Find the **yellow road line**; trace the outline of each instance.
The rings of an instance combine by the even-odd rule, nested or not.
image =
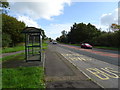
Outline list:
[[[119,76],[115,73],[114,72],[117,72],[112,70],[112,72],[110,70],[106,69],[106,67],[105,68],[100,68],[100,69],[97,68],[87,68],[86,70],[87,70],[102,80],[107,80],[111,78],[119,78]],[[100,69],[102,69],[100,70]],[[112,69],[112,68],[111,69]]]

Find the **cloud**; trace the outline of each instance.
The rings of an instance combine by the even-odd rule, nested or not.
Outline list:
[[[101,31],[108,31],[109,30],[109,26],[105,25],[97,24],[91,24],[94,25],[97,29],[101,29]]]
[[[51,0],[53,1],[49,0],[39,0],[39,2],[15,2],[10,4],[11,8],[11,11],[15,13],[23,16],[23,15],[31,17],[33,19],[39,19],[43,18],[44,19],[51,20],[53,16],[57,16],[61,14],[63,14],[64,6],[65,4],[70,5],[70,0]]]
[[[21,21],[23,21],[26,25],[26,26],[39,28],[41,27],[37,24],[37,22],[33,20],[28,17],[24,16],[18,16],[18,20]]]
[[[120,6],[119,4],[118,13],[118,23],[120,26]]]
[[[67,23],[65,24],[51,24],[48,26],[44,27],[45,31],[45,32],[47,36],[52,38],[55,39],[60,36],[61,36],[61,32],[64,30],[68,32],[69,30],[70,32],[70,25],[71,27],[73,23]]]
[[[29,0],[24,0],[22,3],[21,0],[8,0],[13,2],[10,2],[10,10],[9,14],[15,17],[20,21],[26,22],[24,23],[28,26],[36,27],[40,28],[41,26],[39,26],[37,22],[38,22],[38,20],[44,19],[49,20],[53,20],[54,18],[52,17],[57,16],[58,16],[62,14],[63,14],[64,8],[65,5],[69,5],[71,4],[71,0],[31,0],[27,1]],[[61,32],[64,28],[64,30],[68,30],[69,27],[71,27],[67,24],[51,24],[49,25],[44,28],[44,26],[42,26],[42,30],[43,29],[44,29],[47,36],[53,36],[52,38],[56,39],[56,36],[60,36],[61,34]]]
[[[119,2],[119,0],[70,0],[73,2]],[[49,0],[7,0],[10,2],[34,2],[47,1],[51,1]],[[5,0],[3,0],[3,1],[4,1]],[[58,0],[56,0],[56,1],[57,1]]]
[[[112,12],[111,13],[103,14],[101,17],[101,25],[108,25],[106,26],[113,24],[111,23],[116,23],[117,25],[118,21],[118,8],[116,9]]]

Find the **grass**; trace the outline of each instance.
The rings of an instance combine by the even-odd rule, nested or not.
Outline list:
[[[2,87],[5,88],[45,88],[44,79],[44,69],[41,67],[21,67],[19,68],[3,68],[2,71]]]
[[[43,43],[42,45],[42,49],[47,49],[48,44],[47,43]]]
[[[94,48],[106,49],[111,50],[116,50],[120,49],[120,48],[111,47],[99,46],[94,46]]]
[[[5,61],[13,59],[16,57],[23,55],[24,57],[24,53],[18,53],[18,54],[7,56],[6,56],[2,58],[0,58],[0,61]],[[19,57],[23,59],[25,58],[23,57]],[[19,60],[19,59],[18,58],[18,60]]]
[[[9,47],[2,49],[0,49],[0,52],[5,53],[15,52],[24,50],[26,48],[23,46],[18,46],[14,47]],[[49,44],[46,43],[42,43],[42,47],[43,49],[47,49],[47,45]]]
[[[42,67],[21,67],[19,68],[3,68],[2,71],[2,87],[5,88],[45,88],[44,75],[44,68]],[[24,60],[24,56],[22,55],[25,53],[21,53],[19,54],[8,56],[2,59],[4,60],[2,61],[7,60],[11,60],[11,59],[13,60],[17,58],[17,60]]]
[[[15,52],[16,51],[16,48],[18,47],[20,49],[17,49],[18,50],[20,51],[25,49],[23,49],[25,47],[21,46],[17,46],[17,47],[12,48],[5,48],[7,49],[3,51],[6,52],[10,52],[8,53],[13,52]],[[0,61],[4,61],[9,60],[19,55],[23,54],[25,53],[17,53],[19,54],[9,55],[11,56],[6,56],[2,58],[0,58]],[[42,45],[42,49],[47,49],[48,44],[47,43],[43,43]],[[23,47],[23,48],[22,48],[22,47]]]
[[[2,48],[2,53],[6,53],[13,52],[20,51],[25,49],[24,46],[18,46],[14,47],[10,47],[3,49]]]
[[[0,54],[2,54],[2,48],[0,46]]]
[[[44,68],[42,67],[21,67],[17,68],[3,68],[2,71],[2,88],[45,88],[44,75]],[[12,55],[4,57],[2,60],[5,61],[12,60],[16,60],[17,57],[17,60],[24,60],[24,53],[20,53],[18,54]]]
[[[120,48],[111,47],[99,46],[92,46],[95,48],[105,49],[110,50],[120,50]],[[80,46],[80,44],[65,44],[67,45]]]
[[[2,71],[2,87],[5,88],[45,88],[44,75],[44,68],[42,67],[21,67],[19,68],[3,68]],[[7,60],[11,60],[11,59],[13,60],[17,58],[17,60],[24,60],[24,56],[22,55],[25,53],[19,53],[21,54],[17,54],[5,57],[4,59],[3,57],[3,61]]]

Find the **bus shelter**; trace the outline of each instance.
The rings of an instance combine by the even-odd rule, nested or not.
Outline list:
[[[41,61],[42,55],[42,33],[41,29],[40,29],[33,27],[27,27],[23,29],[22,33],[26,34],[25,35],[25,60],[27,61],[31,60],[34,61],[38,60],[36,61]]]

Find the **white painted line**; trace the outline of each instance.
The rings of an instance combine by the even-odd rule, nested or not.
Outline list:
[[[77,65],[72,62],[73,61],[68,60],[68,58],[63,55],[65,54],[60,54],[64,56],[64,58],[65,58],[72,64],[80,71],[89,79],[96,83],[98,85],[102,88],[105,88],[103,86],[94,80],[84,72],[84,71],[77,67]]]

